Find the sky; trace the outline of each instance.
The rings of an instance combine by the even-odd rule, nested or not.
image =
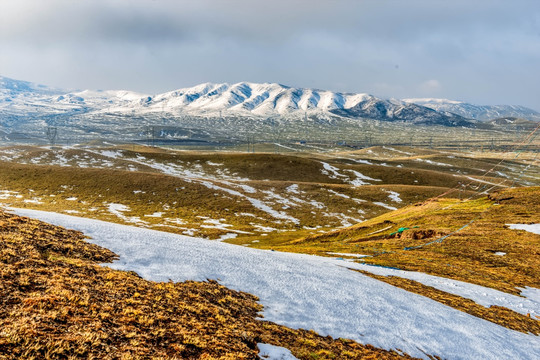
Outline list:
[[[68,89],[125,89],[154,94],[207,82],[274,82],[296,87],[367,93],[386,98],[434,97],[461,100],[479,104],[520,104],[540,111],[540,1],[536,0],[332,0],[196,0],[0,0],[0,75]]]

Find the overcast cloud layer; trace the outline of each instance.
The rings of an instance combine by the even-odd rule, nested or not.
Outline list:
[[[384,97],[442,97],[484,104],[521,104],[540,110],[540,0],[499,1],[495,0],[366,0],[306,1],[209,0],[186,1],[176,0],[0,0],[0,75],[66,88],[127,89],[150,93],[162,92],[205,82],[275,82],[300,87],[312,87],[338,91],[365,92]]]

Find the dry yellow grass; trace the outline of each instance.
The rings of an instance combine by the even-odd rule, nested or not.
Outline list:
[[[540,235],[510,229],[504,224],[513,223],[540,223],[540,187],[506,189],[496,192],[487,197],[462,202],[454,199],[441,199],[424,204],[420,203],[391,212],[351,227],[323,234],[304,237],[270,247],[277,250],[314,253],[324,255],[328,252],[345,252],[372,255],[363,259],[366,263],[422,272],[478,284],[517,294],[520,288],[527,286],[540,288]],[[444,241],[423,245],[450,234]],[[400,228],[410,228],[400,234],[393,234]],[[472,220],[471,224],[462,230],[454,232]],[[496,256],[495,252],[505,252],[505,256]],[[417,246],[421,247],[409,250],[405,249]]]

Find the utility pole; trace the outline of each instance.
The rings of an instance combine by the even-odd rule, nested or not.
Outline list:
[[[147,129],[146,133],[147,135],[147,145],[150,146],[150,143],[153,148],[155,144],[155,127],[153,126],[149,126]]]
[[[275,136],[276,139],[275,146],[276,153],[279,153],[280,151],[279,147],[280,139],[280,129],[276,127],[276,131]]]

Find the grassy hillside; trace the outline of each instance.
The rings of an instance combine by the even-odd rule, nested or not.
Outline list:
[[[319,336],[312,331],[294,330],[256,319],[261,307],[252,295],[230,290],[214,282],[157,283],[143,280],[133,272],[115,271],[97,264],[115,259],[115,253],[85,242],[81,233],[45,224],[41,222],[0,212],[0,359],[7,359],[189,359],[257,359],[256,343],[261,342],[287,347],[300,359],[406,359],[411,357],[358,344],[352,341]]]
[[[325,255],[328,251],[371,255],[362,259],[365,263],[423,272],[474,283],[512,293],[520,293],[516,288],[528,286],[540,287],[540,236],[522,231],[508,229],[507,223],[540,223],[540,187],[504,189],[480,198],[466,201],[444,198],[416,204],[399,209],[347,228],[326,233],[299,238],[285,243],[268,245],[276,250],[306,252]],[[266,247],[264,243],[256,246]]]
[[[106,148],[90,149],[83,148],[51,149],[32,147],[17,147],[0,150],[0,199],[11,206],[36,208],[67,213],[214,239],[235,236],[237,242],[247,243],[261,236],[271,236],[288,239],[291,232],[300,232],[306,235],[338,227],[349,226],[401,206],[414,203],[442,193],[449,188],[471,180],[446,166],[430,165],[423,169],[411,160],[416,167],[404,167],[400,161],[390,164],[373,160],[361,164],[339,156],[332,158],[319,154],[283,155],[276,154],[180,153],[153,148],[119,149]],[[464,194],[453,193],[456,197],[467,193],[470,189],[464,189]],[[500,181],[488,177],[484,181]]]

